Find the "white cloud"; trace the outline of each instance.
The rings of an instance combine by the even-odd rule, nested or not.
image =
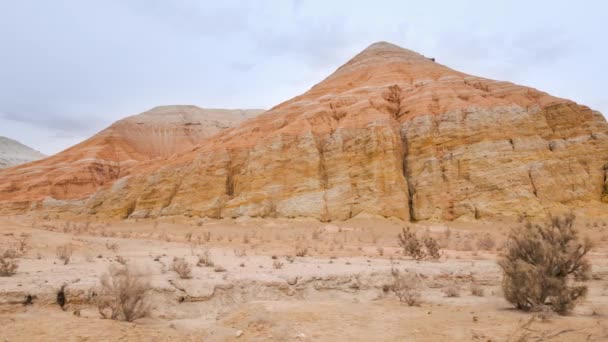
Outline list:
[[[47,153],[56,152],[121,118],[161,104],[194,104],[205,107],[248,108],[268,108],[303,92],[321,80],[362,49],[375,41],[386,40],[436,58],[440,63],[471,74],[529,85],[588,105],[608,114],[602,81],[608,78],[608,46],[603,43],[608,27],[603,17],[608,5],[602,1],[589,1],[574,4],[570,1],[436,1],[426,3],[403,1],[227,1],[215,2],[188,0],[106,0],[81,1],[73,0],[40,1],[22,0],[0,2],[0,135],[10,136]]]

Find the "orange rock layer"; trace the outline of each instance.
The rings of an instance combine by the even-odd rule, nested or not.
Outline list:
[[[197,147],[174,158],[141,163],[126,176],[102,187],[91,196],[83,197],[69,208],[78,213],[122,218],[173,215],[221,217],[257,216],[266,217],[313,217],[323,220],[346,219],[363,212],[414,220],[452,220],[460,217],[485,218],[501,215],[542,215],[555,209],[595,206],[608,211],[608,125],[601,114],[581,105],[523,86],[466,75],[434,62],[416,53],[388,43],[375,43],[307,92],[239,125],[202,140]],[[0,190],[4,209],[20,201],[40,208],[65,210],[66,206],[32,197],[33,191],[17,186],[10,191]],[[70,183],[73,188],[86,187],[78,177]]]
[[[142,162],[169,157],[190,150],[204,138],[236,124],[263,111],[260,110],[240,110],[204,109],[193,106],[162,106],[143,113],[120,120],[93,137],[54,156],[35,162],[0,171],[0,211],[19,211],[39,208],[43,202],[62,204],[61,200],[78,200],[89,196],[104,186],[112,183],[116,180],[129,174]]]

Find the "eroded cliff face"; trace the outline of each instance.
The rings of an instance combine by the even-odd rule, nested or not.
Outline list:
[[[466,75],[433,62],[420,55],[387,43],[379,43],[371,46],[308,92],[276,107],[259,117],[204,141],[197,149],[166,165],[153,166],[92,197],[88,203],[89,213],[117,217],[153,217],[161,215],[185,215],[219,217],[257,216],[268,217],[313,217],[323,220],[346,219],[363,212],[414,220],[451,220],[459,217],[486,218],[498,215],[540,215],[555,208],[600,204],[605,185],[604,165],[608,162],[608,126],[600,114],[570,101],[553,97],[533,89]]]
[[[105,186],[69,209],[82,214],[126,218],[177,215],[220,217],[258,216],[263,217],[313,217],[322,220],[348,219],[362,212],[410,220],[452,220],[460,217],[489,218],[500,215],[543,215],[555,209],[595,206],[606,209],[606,172],[604,167],[608,162],[608,125],[602,116],[586,107],[527,87],[466,75],[429,60],[423,56],[387,43],[372,45],[306,93],[279,105],[249,121],[202,140],[195,149],[175,157],[140,164],[125,177]]]

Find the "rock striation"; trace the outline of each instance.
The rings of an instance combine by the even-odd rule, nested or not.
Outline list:
[[[460,218],[489,218],[501,215],[543,215],[552,210],[591,207],[608,212],[608,125],[601,114],[587,107],[531,88],[469,75],[451,69],[412,51],[382,41],[370,46],[305,93],[285,102],[250,120],[201,140],[195,148],[170,159],[154,160],[139,165],[123,178],[121,173],[104,184],[96,184],[94,195],[78,197],[83,201],[71,210],[84,214],[121,218],[155,217],[165,215],[205,216],[218,218],[247,216],[270,217],[313,217],[324,221],[348,219],[363,212],[408,220],[452,220]],[[18,200],[43,202],[41,197],[31,198],[32,191],[22,185],[9,190],[2,180],[0,195],[5,209]],[[91,188],[79,192],[80,182],[73,180],[62,195],[93,193]]]
[[[19,212],[25,210],[42,208],[42,203],[59,207],[69,204],[82,205],[81,199],[85,198],[104,186],[112,183],[116,180],[129,174],[142,163],[157,159],[166,159],[176,154],[190,150],[205,138],[264,111],[261,110],[245,110],[205,109],[194,106],[161,106],[140,114],[128,117],[119,121],[87,140],[53,156],[37,162],[6,170],[0,171],[0,212]]]
[[[0,169],[8,168],[44,158],[45,155],[19,142],[9,138],[0,136]]]

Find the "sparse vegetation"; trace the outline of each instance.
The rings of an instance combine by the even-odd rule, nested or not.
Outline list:
[[[17,240],[19,252],[21,253],[25,253],[27,251],[27,247],[29,242],[29,237],[31,236],[27,234],[22,234]]]
[[[471,293],[473,296],[482,297],[486,294],[485,293],[484,289],[480,286],[476,284],[472,284],[470,289]]]
[[[19,261],[16,259],[14,251],[10,252],[12,250],[6,250],[0,254],[0,277],[8,277],[16,274],[17,270],[19,266]]]
[[[203,253],[198,255],[198,259],[197,266],[200,267],[213,267],[214,265],[214,263],[211,258],[210,254],[208,250],[204,250]]]
[[[73,248],[71,244],[67,243],[68,244],[61,245],[56,248],[56,254],[59,259],[66,265],[70,262],[73,252]]]
[[[396,269],[392,269],[391,273],[393,277],[393,282],[390,286],[390,290],[394,293],[401,302],[405,303],[409,306],[418,306],[421,304],[420,283],[418,278],[416,274],[406,273],[405,274]]]
[[[442,289],[442,291],[446,297],[452,297],[450,298],[456,297],[460,297],[460,288],[458,285],[454,284],[450,284]]]
[[[149,314],[150,308],[147,298],[150,287],[147,277],[128,266],[124,266],[110,265],[108,272],[103,274],[100,280],[101,288],[99,295],[97,297],[97,305],[99,313],[103,318],[117,320],[122,320],[130,322],[140,318],[145,317]]]
[[[303,243],[299,241],[296,243],[295,250],[295,255],[298,257],[303,257],[307,255],[308,251],[308,246]]]
[[[426,251],[425,251],[427,258],[433,259],[435,260],[440,258],[441,256],[440,247],[438,243],[434,238],[430,237],[425,237],[423,241]]]
[[[185,235],[185,239],[187,242],[191,242],[192,241],[193,233],[191,232],[187,232]]]
[[[440,251],[440,247],[437,241],[433,238],[429,236],[425,236],[421,241],[414,232],[411,232],[409,227],[406,228],[402,228],[402,232],[398,236],[398,243],[403,249],[404,254],[409,256],[416,260],[421,260],[426,258],[435,259],[439,259],[441,255]]]
[[[585,257],[592,247],[588,239],[582,240],[574,227],[575,216],[570,214],[563,217],[554,217],[545,225],[535,225],[528,223],[513,230],[508,239],[506,255],[498,262],[504,273],[503,286],[504,297],[519,309],[527,311],[534,310],[541,310],[546,306],[551,306],[553,310],[559,313],[566,313],[574,307],[576,301],[586,295],[587,287],[579,283],[589,278],[591,267]]]
[[[190,265],[185,259],[181,258],[177,258],[173,260],[173,261],[171,269],[179,275],[181,279],[187,279],[191,278],[191,274],[192,270]]]
[[[273,268],[276,269],[282,269],[284,265],[283,263],[277,260],[276,259],[273,263]]]
[[[127,265],[126,264],[128,261],[129,260],[125,258],[119,255],[115,257],[115,261],[123,265]]]

